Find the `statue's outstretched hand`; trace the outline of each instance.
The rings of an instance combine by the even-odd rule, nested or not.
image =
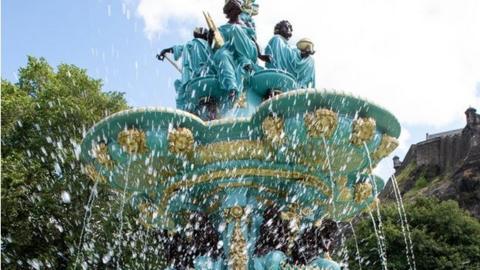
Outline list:
[[[167,49],[163,49],[160,53],[161,54],[157,54],[157,56],[156,56],[158,60],[163,61],[165,57],[166,54],[168,53],[172,53],[173,51],[173,49],[171,48],[165,48]]]

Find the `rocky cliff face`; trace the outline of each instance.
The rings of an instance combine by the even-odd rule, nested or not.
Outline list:
[[[480,115],[476,113],[475,109],[469,108],[466,113],[467,117],[467,124],[464,129],[432,136],[425,141],[411,146],[401,165],[397,163],[396,176],[404,200],[413,200],[420,196],[434,196],[442,200],[452,199],[458,201],[459,205],[480,219]],[[390,180],[380,197],[386,200],[396,199],[395,198]]]

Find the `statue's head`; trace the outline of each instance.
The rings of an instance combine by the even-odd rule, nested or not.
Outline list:
[[[293,30],[293,28],[289,21],[285,20],[283,20],[281,21],[275,25],[274,32],[274,34],[276,34],[280,35],[286,39],[288,40],[291,38]]]
[[[238,17],[242,12],[243,5],[243,1],[239,0],[226,0],[223,10],[223,11],[227,18],[229,18],[229,19]]]
[[[199,38],[201,39],[208,40],[208,35],[209,33],[208,29],[201,27],[196,27],[193,33],[194,38]]]

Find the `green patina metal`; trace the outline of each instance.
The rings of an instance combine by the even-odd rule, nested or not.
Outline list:
[[[141,211],[140,218],[147,226],[174,231],[187,225],[189,213],[205,213],[217,229],[223,242],[224,258],[219,260],[200,255],[195,262],[196,269],[224,269],[243,262],[248,269],[286,269],[308,269],[301,266],[288,266],[288,255],[275,251],[261,257],[254,257],[255,243],[258,237],[264,211],[270,205],[276,205],[301,228],[311,226],[327,218],[337,221],[347,221],[364,211],[369,211],[375,206],[377,194],[384,188],[384,180],[371,174],[373,167],[397,146],[396,138],[400,136],[400,124],[390,112],[372,103],[345,93],[314,89],[301,89],[294,75],[280,70],[255,68],[252,72],[241,74],[243,86],[237,88],[240,94],[235,103],[230,100],[229,94],[222,86],[222,74],[195,77],[183,82],[179,97],[183,110],[162,108],[146,108],[127,110],[110,116],[95,125],[86,135],[81,146],[81,158],[85,165],[85,172],[96,181],[104,181],[115,189],[128,191],[132,204]],[[340,269],[324,254],[311,263],[309,269]],[[209,104],[208,111],[217,113],[216,120],[204,121],[206,100]],[[234,57],[228,50],[236,45],[231,42],[221,49],[228,59]],[[245,27],[233,27],[232,34],[242,36]],[[237,253],[240,248],[246,249],[247,258]],[[232,214],[232,209],[241,210],[241,218]],[[272,90],[281,94],[271,97]],[[242,238],[249,244],[244,247]],[[242,59],[233,59],[242,64]],[[230,78],[232,83],[238,79]]]

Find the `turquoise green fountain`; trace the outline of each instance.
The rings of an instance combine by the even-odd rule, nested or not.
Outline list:
[[[371,211],[378,202],[376,198],[384,186],[384,181],[372,174],[372,168],[397,147],[401,127],[393,115],[381,107],[347,94],[310,88],[299,88],[295,76],[281,70],[257,68],[243,76],[243,85],[233,103],[227,90],[222,89],[220,81],[223,75],[214,73],[189,79],[179,94],[184,103],[181,110],[162,108],[138,108],[117,113],[99,122],[88,132],[83,141],[81,154],[85,172],[95,181],[109,184],[112,188],[128,192],[131,203],[140,211],[139,220],[164,234],[165,260],[171,269],[341,269],[329,258],[328,229],[325,224],[349,220],[365,211]],[[210,121],[207,114],[213,112],[216,119]],[[272,89],[279,94],[269,98]]]

